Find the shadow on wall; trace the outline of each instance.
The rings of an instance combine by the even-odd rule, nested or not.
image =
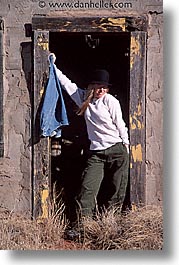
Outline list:
[[[34,99],[33,74],[33,45],[32,24],[28,23],[24,25],[25,31],[25,37],[32,38],[32,41],[27,42],[23,42],[19,45],[21,45],[21,48],[22,68],[24,72],[27,85],[27,89],[28,89],[31,107],[31,124],[33,125],[31,128],[31,136],[29,140],[29,146],[31,146],[39,142],[40,140],[40,114],[44,97],[42,97],[42,99],[40,103],[36,112],[35,117],[34,115]]]
[[[31,137],[29,140],[29,146],[31,146],[34,144],[38,143],[40,140],[40,115],[43,102],[44,98],[44,95],[43,95],[40,103],[39,104],[35,117],[34,116],[34,99],[33,80],[33,46],[32,42],[24,42],[22,43],[21,44],[21,51],[22,63],[22,67],[24,72],[27,85],[27,89],[28,89],[31,107],[31,124],[33,124],[31,133]]]

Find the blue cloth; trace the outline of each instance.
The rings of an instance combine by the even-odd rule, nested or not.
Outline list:
[[[49,59],[50,63],[50,69],[49,78],[46,90],[43,104],[40,117],[41,135],[45,137],[60,137],[61,135],[61,127],[69,124],[65,106],[61,88],[61,85],[57,76],[56,71],[54,65],[52,56],[51,55]]]

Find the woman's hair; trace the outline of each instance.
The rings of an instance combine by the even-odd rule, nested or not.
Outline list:
[[[105,87],[99,84],[89,84],[87,89],[86,98],[81,107],[77,112],[78,115],[83,115],[83,114],[86,110],[94,95],[94,91],[96,88]]]
[[[78,115],[83,115],[83,114],[87,108],[89,104],[93,97],[94,91],[94,85],[90,84],[89,84],[87,89],[86,98],[81,107],[77,112]]]

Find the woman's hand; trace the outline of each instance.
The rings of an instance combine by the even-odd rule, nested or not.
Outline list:
[[[127,150],[128,155],[129,153],[129,145],[128,144],[124,144]]]
[[[51,59],[54,64],[56,60],[56,57],[54,53],[50,53],[48,56],[49,63],[50,61],[51,63]]]

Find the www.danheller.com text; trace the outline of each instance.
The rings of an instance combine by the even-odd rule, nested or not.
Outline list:
[[[42,8],[48,7],[52,8],[71,9],[118,9],[127,8],[131,9],[133,7],[132,2],[116,2],[100,0],[98,1],[93,1],[91,0],[83,2],[84,1],[76,0],[78,1],[71,2],[59,1],[55,2],[49,1],[51,2],[43,1],[39,1],[39,7]]]

